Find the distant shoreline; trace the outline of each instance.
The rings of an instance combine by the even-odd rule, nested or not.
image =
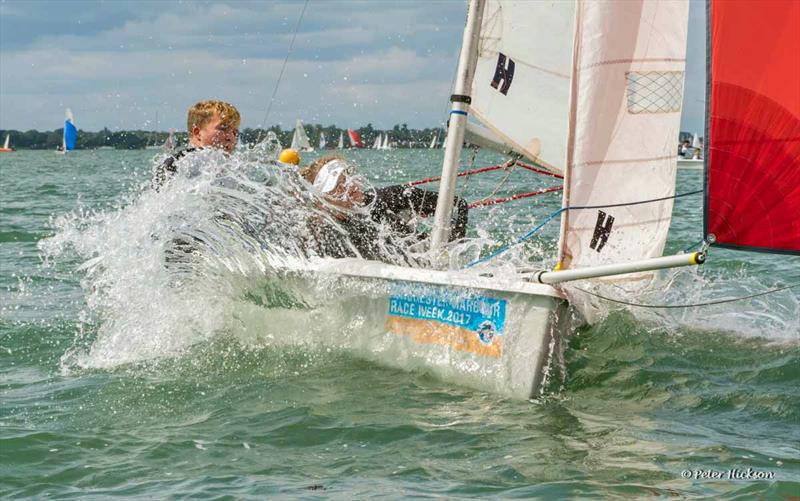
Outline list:
[[[108,148],[120,150],[140,150],[149,147],[163,145],[169,136],[169,131],[154,131],[136,130],[114,131],[105,128],[96,132],[87,131],[79,129],[76,150],[93,150],[101,148]],[[378,136],[388,134],[393,147],[400,148],[412,148],[427,147],[435,135],[440,145],[446,131],[442,128],[409,129],[406,124],[399,124],[389,129],[376,129],[370,124],[355,129],[366,147],[372,144]],[[22,131],[10,129],[0,130],[0,141],[10,134],[10,145],[17,150],[54,150],[62,144],[63,128],[50,131],[42,131],[34,130]],[[320,133],[324,133],[328,147],[337,145],[340,134],[344,136],[347,145],[347,130],[334,125],[324,126],[317,124],[309,124],[304,126],[312,145],[319,145]],[[271,131],[275,133],[283,145],[290,145],[294,129],[283,130],[278,126],[273,126],[266,129],[245,128],[240,130],[240,138],[243,143],[249,144],[254,143],[266,136],[267,132]],[[188,140],[187,132],[174,132],[176,144],[185,144]]]

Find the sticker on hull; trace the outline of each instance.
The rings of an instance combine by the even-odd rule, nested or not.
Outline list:
[[[502,352],[502,335],[504,331],[507,300],[478,295],[455,295],[434,289],[401,290],[389,297],[388,317],[386,324],[388,332],[411,337],[415,342],[426,344],[442,344],[458,350],[491,357],[499,357]]]

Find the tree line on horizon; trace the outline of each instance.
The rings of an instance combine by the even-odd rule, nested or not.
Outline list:
[[[78,130],[76,149],[86,149],[109,148],[130,150],[163,145],[170,133],[166,131],[154,131],[136,130],[114,131],[105,128],[96,132]],[[365,147],[370,147],[378,136],[388,134],[393,147],[404,148],[428,147],[435,134],[440,144],[444,136],[444,128],[436,128],[411,129],[405,123],[396,125],[390,129],[377,129],[371,123],[356,129]],[[10,129],[0,131],[0,142],[5,139],[6,134],[10,134],[10,145],[16,149],[55,149],[62,144],[63,128],[50,131],[33,130],[21,131]],[[319,144],[320,134],[324,133],[328,148],[336,148],[340,134],[344,135],[344,142],[348,147],[347,130],[333,125],[308,124],[304,126],[312,145],[316,148]],[[244,128],[240,130],[240,140],[245,144],[253,144],[264,138],[269,131],[274,132],[284,147],[288,147],[291,143],[294,128],[285,131],[275,124],[267,129],[255,128]],[[187,131],[173,133],[177,144],[185,144],[188,140]]]

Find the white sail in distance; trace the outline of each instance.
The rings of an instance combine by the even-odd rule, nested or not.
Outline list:
[[[382,144],[382,134],[379,133],[375,138],[374,143],[373,141],[372,149],[380,149]]]
[[[313,151],[313,148],[310,143],[309,139],[303,126],[302,121],[298,119],[296,125],[292,139],[291,148],[300,151]]]
[[[324,150],[326,147],[326,141],[325,137],[324,132],[321,131],[320,134],[319,144],[319,148],[320,150]]]
[[[429,149],[434,149],[438,146],[437,145],[438,134],[434,134],[434,135],[431,140],[429,147]]]

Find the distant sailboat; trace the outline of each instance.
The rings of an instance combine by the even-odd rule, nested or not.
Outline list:
[[[174,129],[170,129],[168,137],[163,145],[163,151],[168,154],[174,150],[175,146]]]
[[[326,147],[326,140],[324,134],[325,133],[321,131],[320,134],[319,144],[319,148],[320,150],[324,150]]]
[[[298,151],[310,152],[314,151],[314,150],[310,143],[309,139],[303,126],[302,121],[298,119],[296,123],[294,134],[292,139],[291,148]]]
[[[0,153],[5,152],[11,152],[15,151],[14,148],[10,147],[10,133],[7,133],[6,136],[4,144],[2,148],[0,148]]]
[[[75,149],[77,138],[77,129],[74,124],[74,118],[70,109],[67,109],[65,115],[65,120],[62,139],[62,144],[60,148],[57,152],[61,154],[64,154]]]
[[[437,145],[438,135],[436,132],[432,138],[429,148],[430,149],[435,149]]]
[[[344,139],[343,132],[340,132],[340,136],[338,142],[337,149],[339,150],[343,150],[344,148]]]
[[[372,146],[372,149],[381,149],[382,145],[382,134],[379,133],[375,138],[374,142]]]
[[[352,129],[348,129],[348,136],[350,143],[351,147],[356,148],[365,148],[357,132]]]
[[[384,150],[388,150],[392,149],[389,142],[389,137],[388,132],[384,137],[383,142],[380,148],[380,149]]]

